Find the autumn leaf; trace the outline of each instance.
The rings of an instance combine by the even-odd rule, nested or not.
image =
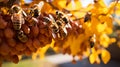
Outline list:
[[[110,51],[108,51],[104,49],[103,48],[101,55],[102,60],[104,64],[107,64],[111,57],[110,53],[108,52]]]
[[[98,56],[97,53],[93,53],[89,56],[89,60],[91,64],[95,63],[96,60]]]

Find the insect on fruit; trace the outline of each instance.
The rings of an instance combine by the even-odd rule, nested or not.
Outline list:
[[[20,41],[24,43],[27,42],[28,38],[21,29],[19,32],[18,30],[18,36],[17,36]]]
[[[55,20],[52,15],[49,15],[49,17],[44,17],[46,23],[49,23],[49,21],[51,25],[49,26],[51,27],[53,32],[56,33],[60,30],[57,28],[59,28],[55,21]]]
[[[56,12],[57,18],[58,19],[62,19],[63,20],[65,24],[69,23],[69,19],[67,15],[62,12],[57,10]]]
[[[70,22],[73,21],[68,18],[68,17],[73,15],[71,14],[66,14],[61,11],[56,10],[58,11],[56,11],[57,18],[56,23],[58,21],[62,23],[63,27],[67,27],[71,28]]]
[[[56,20],[57,25],[62,28],[66,25],[63,23],[65,21],[61,20]]]
[[[40,14],[40,12],[44,4],[44,2],[42,1],[40,2],[38,3],[40,4],[35,4],[35,5],[31,7],[30,12],[26,17],[25,15],[25,20],[28,21],[29,26],[35,26],[38,22],[39,21],[35,18],[38,17]]]
[[[55,33],[56,35],[59,31],[59,28],[55,20],[52,15],[49,15],[49,17],[44,17],[44,21],[48,24],[50,24],[50,29],[51,27],[53,37],[56,38],[56,37]]]
[[[67,31],[65,27],[63,28],[59,28],[59,34],[61,39],[65,38],[67,35]]]
[[[67,32],[65,24],[63,22],[65,21],[60,20],[56,20],[56,22],[59,28],[59,33],[61,38],[65,37],[67,34]]]
[[[40,15],[40,12],[44,4],[43,0],[42,2],[41,0],[38,4],[34,4],[34,6],[32,6],[30,11],[30,15],[36,18],[37,17]]]
[[[86,22],[90,20],[91,20],[91,13],[89,12],[85,15],[84,20],[84,22]]]
[[[17,5],[13,5],[11,9],[11,14],[12,14],[11,18],[13,25],[14,30],[20,30],[23,23],[24,24],[25,23],[24,19],[24,15],[22,14],[25,14],[21,8]]]
[[[11,18],[13,25],[14,30],[20,30],[22,25],[23,23],[24,25],[24,18],[21,17],[21,14],[14,13],[11,17]]]
[[[49,17],[44,17],[46,23],[47,21],[48,24],[52,24],[50,26],[52,30],[53,33],[52,34],[54,38],[57,36],[58,38],[62,38],[66,36],[67,35],[67,31],[65,27],[64,21],[62,19],[56,20],[51,16],[53,15],[49,15]],[[56,34],[57,35],[55,35],[55,34]]]
[[[35,26],[38,22],[39,21],[35,18],[29,15],[25,17],[25,19],[28,23],[29,26]]]

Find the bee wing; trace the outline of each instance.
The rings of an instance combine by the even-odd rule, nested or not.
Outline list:
[[[56,38],[56,34],[52,32],[53,39],[54,38]]]
[[[44,2],[43,1],[40,1],[38,5],[39,12],[40,10],[41,12],[42,6],[43,8]]]
[[[51,20],[49,17],[44,17],[45,21],[46,20],[52,21]]]
[[[69,23],[64,26],[67,28],[72,28],[70,24]]]
[[[55,23],[55,20],[52,15],[49,14],[49,16],[53,23]]]
[[[13,16],[12,14],[11,19],[13,22]]]
[[[69,17],[71,17],[73,15],[71,14],[65,14]]]
[[[67,31],[65,27],[64,26],[63,30],[65,33],[66,35],[67,33]]]
[[[46,23],[48,23],[52,21],[49,17],[44,17],[45,24]]]
[[[27,17],[27,15],[22,9],[22,13],[23,17]]]
[[[20,13],[19,17],[20,15],[20,23],[23,24],[25,23],[25,21],[22,13]]]

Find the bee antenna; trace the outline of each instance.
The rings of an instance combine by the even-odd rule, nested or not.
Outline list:
[[[50,18],[54,23],[55,21],[54,17],[50,14],[49,15]]]

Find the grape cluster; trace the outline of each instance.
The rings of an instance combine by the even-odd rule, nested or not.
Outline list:
[[[27,23],[27,20],[25,24],[23,24],[21,29],[22,29],[25,34],[26,34],[28,38],[27,42],[24,43],[18,40],[16,32],[13,27],[12,22],[10,18],[10,15],[4,15],[0,14],[0,21],[1,19],[0,26],[0,61],[5,61],[3,60],[10,61],[11,61],[15,63],[18,63],[19,60],[18,55],[24,55],[28,56],[32,55],[32,53],[37,51],[39,48],[43,47],[47,44],[50,44],[52,40],[52,36],[50,30],[50,29],[47,25],[43,23],[43,20],[42,15],[37,18],[40,21],[36,24],[38,25],[33,26],[29,26]]]
[[[18,36],[16,32],[16,30],[14,30],[12,22],[10,18],[11,17],[8,13],[8,15],[0,14],[0,21],[1,19],[0,26],[0,45],[1,43],[0,48],[0,55],[1,61],[7,60],[5,61],[11,61],[15,63],[18,63],[19,60],[18,55],[24,55],[28,56],[32,55],[32,53],[36,52],[38,49],[43,47],[52,42],[52,38],[53,39],[55,40],[54,47],[63,47],[63,45],[68,38],[68,37],[72,35],[76,35],[76,37],[80,34],[84,32],[84,29],[80,26],[82,26],[82,23],[78,23],[77,21],[69,21],[69,25],[70,25],[69,27],[65,27],[65,28],[67,31],[67,37],[66,35],[63,39],[63,37],[58,37],[57,34],[61,34],[60,33],[59,31],[56,35],[55,33],[56,37],[54,38],[52,34],[53,33],[52,30],[54,28],[51,28],[51,23],[47,23],[45,19],[43,18],[45,17],[49,17],[49,15],[53,16],[54,19],[56,19],[56,15],[55,14],[51,14],[43,13],[35,19],[39,20],[37,21],[39,22],[35,25],[31,26],[29,26],[28,21],[25,21],[24,25],[23,23],[21,29],[25,34],[28,38],[27,42],[22,42],[16,37]],[[69,55],[71,51],[69,50],[71,49],[68,48],[64,49],[63,48],[63,53],[69,53]],[[64,32],[63,30],[62,32]],[[70,49],[68,50],[66,49]]]

